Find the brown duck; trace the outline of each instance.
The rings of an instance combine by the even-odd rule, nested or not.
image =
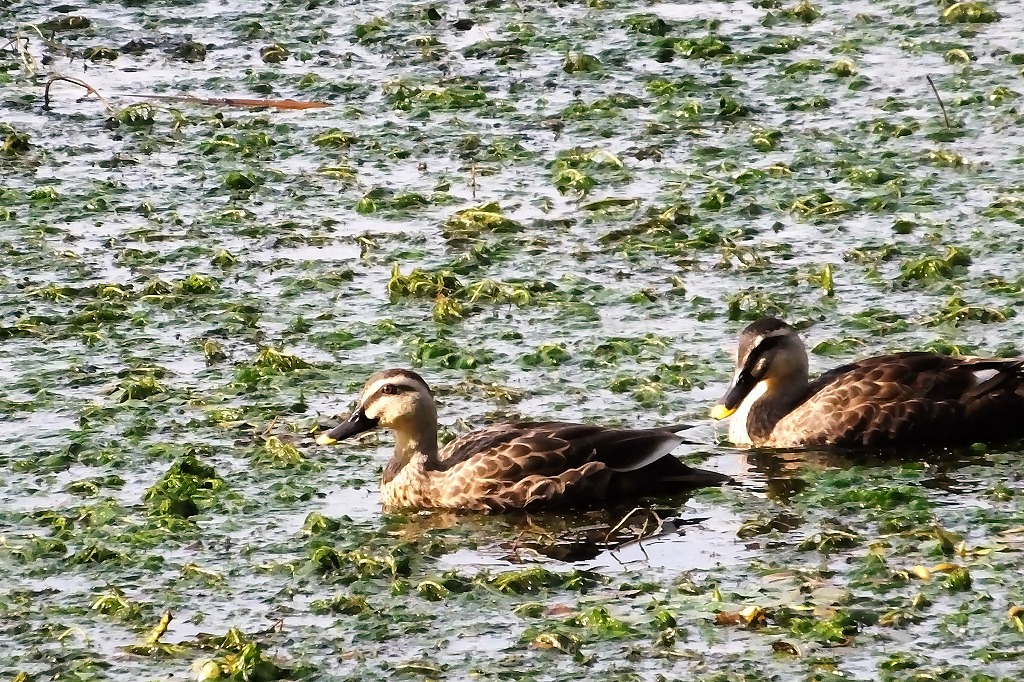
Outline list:
[[[384,470],[380,489],[384,508],[499,510],[592,506],[624,498],[671,493],[690,488],[723,484],[729,476],[688,467],[669,453],[684,440],[674,432],[687,427],[675,426],[662,429],[621,429],[582,424],[551,422],[501,424],[462,436],[438,450],[435,401],[426,382],[415,371],[393,368],[374,374],[364,386],[356,409],[345,422],[321,435],[316,442],[324,446],[380,426],[395,431],[396,443],[393,456]]]
[[[809,382],[807,352],[794,328],[775,318],[763,318],[747,326],[739,335],[736,373],[721,403],[712,409],[711,416],[719,420],[732,416],[728,437],[734,444],[764,447],[792,447],[822,445],[846,447],[873,447],[958,444],[997,441],[1024,437],[1024,358],[1004,359],[956,358],[929,352],[907,352],[866,358],[834,369]]]

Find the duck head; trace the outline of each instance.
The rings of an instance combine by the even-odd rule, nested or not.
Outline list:
[[[357,407],[346,421],[317,437],[317,444],[328,445],[378,427],[389,428],[400,434],[432,429],[436,430],[437,415],[433,397],[427,384],[416,372],[404,369],[388,369],[374,374],[366,383],[360,395]]]
[[[739,335],[736,369],[733,379],[721,402],[712,408],[711,416],[716,419],[724,419],[736,412],[748,397],[755,396],[755,400],[768,393],[806,388],[808,373],[808,359],[805,346],[795,330],[784,322],[775,318],[766,317],[758,320],[746,327]]]

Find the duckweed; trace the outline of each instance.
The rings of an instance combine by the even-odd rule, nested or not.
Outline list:
[[[0,303],[2,507],[0,673],[5,679],[381,679],[1017,680],[1020,665],[1022,538],[1019,444],[903,453],[735,452],[704,417],[730,376],[735,331],[760,314],[783,315],[807,333],[815,372],[875,353],[915,348],[970,355],[1016,355],[1022,287],[1019,123],[1022,9],[1010,2],[848,3],[790,0],[642,6],[602,0],[540,4],[278,3],[255,14],[169,2],[62,5],[20,0],[0,9],[0,96],[6,116],[0,127]],[[690,464],[731,472],[738,485],[617,509],[522,515],[380,514],[376,488],[392,439],[378,432],[326,451],[311,438],[350,404],[366,375],[383,366],[415,366],[436,392],[443,438],[504,420],[591,420],[621,426],[692,425],[676,452]]]

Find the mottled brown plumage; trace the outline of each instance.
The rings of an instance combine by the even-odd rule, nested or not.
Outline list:
[[[819,445],[850,447],[883,447],[907,445],[951,445],[975,442],[996,442],[1024,436],[1024,359],[955,358],[934,353],[908,352],[867,358],[833,369],[808,383],[806,348],[793,328],[778,320],[763,317],[740,333],[736,375],[722,403],[711,412],[717,419],[733,415],[729,433],[733,443],[763,447],[793,447]]]
[[[588,506],[625,498],[670,493],[701,486],[718,485],[730,480],[728,476],[688,467],[669,453],[684,440],[674,432],[686,427],[679,426],[660,429],[616,429],[591,425],[556,422],[501,424],[459,437],[439,451],[437,445],[437,420],[435,403],[423,378],[408,370],[386,370],[371,377],[364,388],[359,404],[350,419],[320,437],[317,442],[326,445],[378,426],[392,429],[397,437],[394,455],[385,468],[380,488],[384,508],[437,508],[475,510],[501,510]]]

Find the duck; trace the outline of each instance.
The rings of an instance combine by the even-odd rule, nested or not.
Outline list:
[[[795,329],[781,320],[768,316],[751,323],[739,333],[735,373],[722,401],[711,409],[712,419],[731,418],[727,437],[734,445],[773,448],[798,448],[812,446],[883,449],[907,446],[939,446],[1006,441],[1024,437],[1024,358],[995,358],[953,357],[932,352],[902,352],[871,357],[844,364],[809,381],[807,348]]]
[[[424,378],[409,369],[386,369],[369,377],[349,418],[316,438],[319,445],[330,445],[376,428],[392,429],[395,435],[395,451],[383,471],[380,490],[385,511],[441,509],[479,511],[501,511],[600,506],[609,502],[631,498],[669,494],[699,487],[720,485],[731,480],[727,475],[689,467],[670,453],[685,440],[677,433],[689,426],[679,425],[647,429],[613,428],[590,424],[547,421],[497,424],[459,437],[438,449],[438,418],[434,397]]]

